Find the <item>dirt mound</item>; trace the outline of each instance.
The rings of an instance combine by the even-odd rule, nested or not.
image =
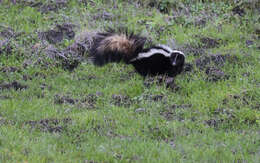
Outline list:
[[[12,45],[10,40],[8,39],[3,39],[5,40],[0,40],[0,55],[3,54],[8,55],[12,53],[13,49],[13,45]]]
[[[8,27],[1,27],[3,28],[0,33],[0,36],[7,38],[15,37],[16,34],[12,28]]]
[[[202,37],[201,36],[200,41],[202,44],[202,48],[208,49],[209,48],[214,48],[219,47],[221,39],[220,41],[220,39],[216,39],[208,37]]]
[[[128,107],[133,103],[133,101],[129,96],[125,95],[117,94],[113,94],[112,97],[111,101],[112,103],[113,104],[117,106],[121,106]]]
[[[85,108],[92,109],[96,108],[96,105],[97,99],[100,95],[98,92],[95,96],[95,94],[89,94],[86,96],[82,98],[73,98],[68,95],[55,95],[54,98],[54,103],[57,104],[69,104],[74,105],[74,104],[81,108]]]
[[[68,23],[66,23],[59,25],[59,24],[54,27],[54,28],[44,32],[40,32],[39,34],[39,38],[42,40],[47,40],[49,43],[54,44],[61,42],[64,38],[65,38],[69,40],[73,39],[75,36],[74,27],[75,29],[76,25]]]
[[[37,10],[43,13],[47,13],[51,11],[53,11],[55,12],[59,10],[60,9],[64,8],[68,6],[68,0],[54,0],[42,2],[40,2],[36,0],[21,0],[17,1],[15,0],[10,1],[14,4],[18,4],[24,6],[29,6],[31,7],[39,9]],[[1,4],[1,0],[0,2]]]
[[[173,90],[174,91],[176,91],[180,88],[175,84],[174,79],[174,78],[166,76],[157,76],[155,77],[146,77],[144,81],[144,86],[148,88],[149,88],[154,84],[156,84],[158,86],[163,86],[165,84],[167,88],[169,88]]]
[[[180,47],[180,50],[184,52],[184,54],[188,55],[193,54],[193,56],[201,56],[205,54],[205,52],[206,54],[205,49],[198,45],[194,44],[185,44],[184,46]]]
[[[4,83],[0,84],[0,90],[7,89],[15,89],[16,91],[19,90],[26,89],[29,87],[26,85],[24,85],[16,81],[15,81],[8,83]]]
[[[4,67],[0,68],[0,72],[9,73],[17,72],[21,72],[21,70],[19,68],[11,66],[7,66],[9,67]]]
[[[64,103],[70,104],[74,104],[80,101],[78,100],[80,99],[75,99],[68,96],[56,95],[54,97],[54,103],[57,104],[66,104]]]
[[[221,70],[215,67],[210,67],[208,68],[207,68],[205,72],[207,75],[207,80],[209,81],[213,81],[215,82],[222,79],[228,79],[228,76]]]
[[[207,66],[212,65],[219,66],[217,67],[222,67],[226,62],[233,63],[239,60],[238,59],[236,56],[235,56],[228,54],[222,55],[224,54],[215,54],[211,55],[203,56],[195,60],[195,64],[198,68],[203,69],[207,68]]]
[[[195,60],[195,64],[200,70],[205,72],[207,76],[206,80],[211,81],[217,81],[223,79],[228,79],[229,77],[222,69],[222,68],[227,62],[229,63],[233,63],[239,60],[238,59],[238,58],[229,54],[224,55],[220,54],[213,54],[215,55],[210,55],[201,57]]]
[[[241,6],[237,6],[233,8],[232,11],[234,14],[238,14],[240,16],[244,16],[246,14],[244,8],[241,7]]]
[[[161,111],[160,110],[160,115],[164,117],[165,119],[169,121],[177,119],[179,121],[185,120],[184,119],[184,118],[181,112],[181,110],[184,110],[189,109],[193,106],[190,104],[184,104],[180,105],[174,104],[171,106],[169,106],[165,108]]]
[[[83,61],[86,61],[86,55],[91,46],[93,41],[93,36],[96,34],[92,32],[82,32],[84,33],[80,33],[75,39],[75,42],[65,48],[60,50],[54,46],[53,45],[49,45],[43,48],[43,50],[40,48],[36,49],[36,50],[41,51],[41,49],[46,56],[54,61],[56,61],[66,70],[72,71],[73,70]]]
[[[28,125],[30,125],[31,129],[38,129],[43,132],[58,133],[59,133],[63,132],[72,121],[72,119],[70,118],[66,118],[62,119],[44,119],[36,121],[28,121],[23,124]]]

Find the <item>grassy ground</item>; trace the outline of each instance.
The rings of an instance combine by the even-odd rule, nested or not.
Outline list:
[[[42,1],[38,0],[13,2],[2,0],[0,9],[0,162],[260,162],[260,156],[260,54],[259,1],[241,1],[235,4],[228,2],[202,2],[189,0],[169,1],[165,0],[157,1],[97,1]],[[165,84],[163,77],[143,78],[137,74],[131,66],[121,64],[109,64],[103,67],[96,67],[87,61],[87,41],[93,32],[103,31],[107,27],[119,27],[125,26],[132,30],[150,38],[153,42],[167,44],[186,53],[188,63],[183,73],[176,77],[172,83]]]

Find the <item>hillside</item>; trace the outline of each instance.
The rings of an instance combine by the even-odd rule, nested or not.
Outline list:
[[[260,162],[260,5],[256,0],[243,0],[235,2],[228,1],[162,0],[157,1],[151,0],[118,1],[106,0],[24,0],[18,1],[0,0],[0,162],[83,162],[88,163],[113,162]],[[107,27],[116,28],[125,27],[129,30],[147,37],[154,43],[166,44],[175,49],[183,51],[186,55],[186,63],[184,71],[172,80],[164,76],[149,77],[145,78],[136,73],[133,67],[122,63],[112,63],[98,68],[88,61],[88,52],[92,38],[96,32],[104,31]]]

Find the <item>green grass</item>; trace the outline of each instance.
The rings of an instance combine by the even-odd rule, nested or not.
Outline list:
[[[153,7],[149,7],[149,1],[143,1],[144,6],[136,1],[130,3],[123,1],[114,2],[98,0],[85,4],[70,0],[65,6],[53,11],[42,12],[40,7],[31,7],[25,2],[13,4],[6,0],[0,4],[0,33],[9,26],[18,36],[8,38],[12,50],[9,54],[0,46],[0,84],[16,81],[29,87],[23,90],[7,89],[0,89],[0,162],[85,162],[89,161],[102,162],[260,162],[260,142],[259,129],[260,121],[260,69],[259,36],[256,32],[259,27],[259,14],[257,10],[257,2],[248,3],[242,0],[240,6],[245,12],[242,17],[232,11],[235,5],[228,2],[204,2],[186,0],[172,1],[166,1],[162,0]],[[190,47],[205,50],[205,55],[218,54],[236,56],[232,60],[225,63],[220,69],[229,77],[216,81],[208,81],[206,72],[194,66],[192,72],[180,74],[174,80],[179,89],[175,90],[167,88],[165,84],[152,83],[149,88],[144,84],[147,80],[135,73],[133,67],[121,63],[117,64],[109,64],[103,67],[96,67],[85,60],[72,72],[63,70],[58,61],[46,57],[43,51],[35,52],[33,47],[38,44],[48,44],[39,39],[38,33],[53,28],[57,25],[68,22],[76,25],[75,31],[77,36],[81,35],[83,31],[101,31],[108,26],[113,27],[127,26],[131,30],[150,37],[155,43],[168,43],[173,39],[178,48],[186,49]],[[218,46],[211,48],[204,48],[200,38],[207,38],[220,39]],[[60,43],[51,46],[62,49],[75,41],[65,39]],[[186,55],[187,62],[193,63],[200,57],[192,54],[196,52],[191,51]],[[74,101],[60,104],[56,97],[64,97]],[[10,72],[3,72],[5,67],[15,67],[20,71]],[[207,21],[204,25],[195,25],[198,18]],[[36,1],[48,5],[56,5],[51,1]],[[166,6],[168,12],[160,13]],[[248,40],[253,41],[250,45],[245,44]],[[0,35],[0,41],[7,38]],[[153,99],[162,96],[161,100]],[[110,16],[104,18],[104,13]],[[23,65],[30,61],[28,66]]]

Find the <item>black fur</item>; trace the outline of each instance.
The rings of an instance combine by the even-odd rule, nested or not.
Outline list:
[[[166,57],[163,55],[159,53],[156,53],[149,57],[138,60],[133,61],[132,64],[135,68],[137,72],[143,76],[151,75],[152,76],[157,75],[161,75],[165,74],[165,75],[173,77],[182,72],[184,64],[185,59],[183,55],[181,55],[177,56],[177,61],[176,66],[173,66],[172,63],[174,59],[175,55],[179,55],[177,54],[172,54],[171,57]]]

